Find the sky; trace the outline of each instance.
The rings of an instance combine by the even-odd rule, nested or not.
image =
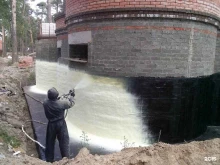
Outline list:
[[[28,0],[28,2],[30,5],[32,9],[36,10],[38,8],[39,9],[37,6],[38,3],[43,2],[47,2],[47,0],[33,0],[35,1],[31,0]],[[56,13],[55,12],[55,11],[52,7],[52,14]],[[36,16],[34,13],[33,16]]]
[[[29,1],[29,5],[30,3],[31,8],[36,9],[38,7],[36,5],[41,2],[46,2],[48,0],[36,0],[33,2],[30,0]]]

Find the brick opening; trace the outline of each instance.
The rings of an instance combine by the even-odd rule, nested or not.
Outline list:
[[[69,45],[69,52],[70,58],[81,60],[83,60],[87,61],[88,59],[88,45],[86,44],[77,44],[73,45]]]

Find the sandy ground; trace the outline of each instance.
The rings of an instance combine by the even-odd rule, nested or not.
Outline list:
[[[214,138],[216,139],[208,138],[211,140],[195,142],[197,141],[184,144],[179,144],[173,145],[162,143],[157,143],[149,147],[129,148],[125,149],[120,152],[107,155],[91,155],[87,149],[84,147],[74,159],[69,159],[65,158],[58,162],[54,162],[55,165],[208,165],[206,164],[220,165],[220,138]],[[30,117],[25,99],[21,89],[22,86],[30,85],[34,83],[33,78],[30,78],[35,68],[20,69],[15,66],[8,66],[8,59],[0,58],[0,88],[4,87],[12,91],[15,95],[0,95],[0,128],[6,131],[11,136],[17,137],[21,141],[21,145],[19,148],[12,150],[0,137],[0,165],[21,165],[25,164],[30,165],[38,165],[51,164],[40,160],[37,157],[36,147],[34,143],[27,139],[21,130],[21,126],[25,121],[30,119]],[[28,125],[26,130],[33,138],[33,131],[30,124]],[[23,152],[15,156],[12,155],[18,150]]]
[[[10,60],[6,58],[0,58],[0,126],[0,130],[5,131],[9,136],[13,136],[17,138],[21,142],[21,146],[14,150],[16,151],[18,150],[30,156],[38,157],[38,153],[36,151],[36,146],[33,142],[26,138],[26,137],[21,130],[21,126],[25,121],[30,119],[30,117],[28,109],[25,98],[23,94],[22,87],[28,85],[35,83],[35,81],[33,78],[34,68],[20,69],[16,66],[7,66],[10,64]],[[8,156],[13,155],[14,151],[8,151],[10,150],[7,143],[6,145],[3,140],[0,137],[0,142],[2,142],[2,145],[0,145],[0,156],[3,155]],[[33,138],[33,131],[30,122],[26,130]],[[1,92],[3,88],[12,92],[11,94]]]
[[[120,152],[107,155],[101,155],[103,156],[95,155],[91,155],[86,148],[81,149],[80,153],[73,159],[69,159],[65,158],[58,162],[52,163],[55,165],[220,165],[220,139],[214,139],[210,140],[198,142],[193,142],[185,144],[173,145],[162,143],[157,143],[151,146],[147,147],[133,148],[129,148],[125,149]],[[7,158],[3,159],[0,159],[0,164],[3,165],[13,164],[20,165],[24,164],[33,165],[39,165],[39,164],[43,165],[50,164],[42,161],[41,160],[24,155],[22,154],[20,158],[16,157]]]

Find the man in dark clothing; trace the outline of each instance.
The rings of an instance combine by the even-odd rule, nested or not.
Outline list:
[[[48,90],[48,99],[46,99],[43,103],[45,114],[48,120],[47,132],[46,137],[46,152],[45,154],[47,163],[48,162],[53,162],[54,160],[54,150],[56,136],[58,138],[60,150],[62,157],[69,157],[69,137],[67,127],[64,116],[65,110],[71,108],[74,104],[73,98],[75,95],[74,93],[70,95],[69,100],[59,100],[58,97],[59,93],[58,92],[55,88],[52,88]]]

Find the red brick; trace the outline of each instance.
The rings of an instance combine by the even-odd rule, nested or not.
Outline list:
[[[103,9],[109,8],[107,9],[114,8],[124,8],[122,7],[130,8],[157,7],[163,7],[179,9],[183,9],[192,10],[209,13],[209,14],[213,14],[219,17],[220,17],[220,0],[66,0],[66,17],[77,14],[81,12],[91,11]],[[59,27],[63,26],[62,23],[57,23],[58,28]]]

